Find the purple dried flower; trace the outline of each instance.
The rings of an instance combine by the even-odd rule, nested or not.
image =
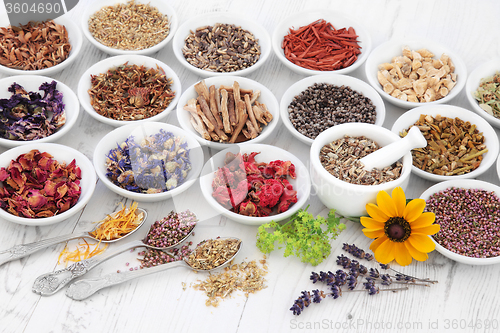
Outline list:
[[[342,291],[340,287],[336,285],[332,285],[330,286],[331,292],[331,296],[335,299],[339,298],[342,295]]]
[[[312,291],[313,293],[313,303],[319,303],[323,300],[324,296],[323,292],[321,292],[317,289]]]
[[[372,260],[373,259],[373,255],[367,253],[353,244],[352,245],[345,243],[344,242],[342,249],[355,257],[359,259],[364,259],[368,261]]]

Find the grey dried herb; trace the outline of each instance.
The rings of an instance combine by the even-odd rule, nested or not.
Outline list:
[[[171,90],[172,82],[172,78],[167,78],[163,69],[158,66],[154,69],[136,65],[129,65],[126,63],[98,75],[91,75],[91,87],[88,92],[90,96],[90,102],[95,111],[102,116],[116,120],[131,121],[149,118],[154,116],[165,110],[171,102],[174,97],[176,92]]]
[[[481,82],[478,88],[473,94],[475,98],[478,102],[480,107],[489,114],[497,118],[500,118],[500,73],[498,72],[492,76],[481,79]]]
[[[89,17],[88,23],[89,31],[96,40],[106,46],[113,48],[125,50],[140,50],[148,48],[158,44],[166,38],[170,31],[170,23],[167,16],[159,12],[157,8],[148,4],[140,4],[132,0],[125,3],[104,7]]]
[[[214,72],[232,72],[250,67],[258,61],[261,53],[258,41],[252,33],[232,24],[215,23],[214,26],[205,26],[197,28],[195,32],[191,31],[185,40],[185,44],[182,50],[184,56],[189,63],[194,66],[201,69]]]
[[[399,178],[402,168],[402,163],[398,161],[392,165],[381,170],[375,169],[368,171],[364,170],[363,166],[359,159],[381,148],[376,142],[363,136],[357,137],[343,136],[345,137],[334,141],[326,145],[321,148],[319,157],[322,165],[328,172],[340,180],[359,185],[375,185],[391,181]]]
[[[484,142],[484,136],[476,127],[476,125],[464,121],[458,118],[449,118],[438,115],[435,117],[428,115],[420,115],[419,119],[416,123],[406,130],[400,133],[402,137],[406,136],[407,132],[411,127],[416,126],[420,129],[427,141],[427,147],[412,150],[413,165],[424,171],[439,175],[451,176],[452,175],[461,175],[472,171],[479,167],[483,158],[482,155],[488,151]]]
[[[192,268],[202,270],[210,270],[218,267],[229,261],[238,251],[242,242],[237,239],[230,239],[213,239],[207,240],[199,244],[193,252],[187,257],[186,261]]]

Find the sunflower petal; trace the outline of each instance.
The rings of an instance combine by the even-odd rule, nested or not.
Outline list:
[[[394,259],[394,244],[395,243],[388,239],[386,241],[381,244],[380,245],[376,250],[374,253],[375,254],[375,258],[379,263],[386,264],[390,262]]]
[[[376,205],[372,203],[368,203],[366,206],[366,209],[369,215],[374,219],[381,222],[386,222],[389,218],[389,216]]]
[[[385,233],[383,229],[370,229],[366,228],[362,230],[366,237],[371,238],[378,238],[384,235],[385,235]]]
[[[418,251],[427,253],[433,251],[435,248],[435,243],[429,238],[431,237],[421,234],[414,234],[412,233],[408,240],[413,247]]]
[[[413,199],[413,200],[409,202],[404,211],[403,216],[406,221],[411,222],[417,219],[422,213],[425,207],[426,203],[424,199]]]
[[[393,201],[392,199],[387,192],[383,191],[379,191],[377,195],[377,204],[381,211],[382,210],[388,217],[396,216],[397,211]]]
[[[439,232],[440,228],[440,225],[438,224],[432,224],[432,225],[424,227],[418,228],[412,228],[412,233],[428,235],[433,235]]]
[[[425,212],[412,222],[409,222],[412,229],[416,228],[425,227],[431,225],[435,220],[435,214],[431,212]]]
[[[371,244],[369,248],[374,252],[380,245],[388,239],[388,237],[384,235],[384,236],[378,238],[374,240]]]
[[[405,194],[402,188],[400,187],[396,187],[392,192],[392,198],[396,208],[397,214],[396,216],[401,217],[402,217],[405,209],[406,203],[406,199]]]
[[[364,217],[363,215],[360,219],[361,224],[365,227],[367,228],[374,229],[383,229],[385,224],[386,223],[381,222],[369,217]]]
[[[395,243],[395,247],[394,251],[395,259],[398,264],[402,266],[406,266],[412,263],[412,257],[403,243]]]
[[[406,247],[408,251],[413,258],[418,261],[424,261],[428,259],[428,257],[427,253],[424,253],[417,250],[410,244],[411,243],[407,241],[403,243]]]

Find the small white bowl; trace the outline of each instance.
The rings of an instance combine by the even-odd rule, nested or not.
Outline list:
[[[172,42],[173,50],[176,57],[181,64],[193,73],[202,77],[221,76],[234,76],[232,75],[244,76],[253,72],[262,66],[270,56],[271,50],[271,40],[269,35],[263,26],[247,17],[232,13],[218,13],[209,13],[198,16],[192,17],[179,26]],[[181,51],[185,44],[185,39],[189,36],[191,31],[195,31],[197,28],[209,25],[212,26],[217,23],[228,24],[233,24],[252,33],[258,41],[261,51],[259,60],[253,65],[244,69],[232,72],[214,72],[198,68],[190,64],[185,58]]]
[[[318,135],[312,144],[310,151],[310,170],[313,190],[323,204],[329,208],[334,209],[340,214],[347,217],[355,217],[367,215],[366,204],[376,202],[376,197],[378,192],[383,190],[389,193],[396,187],[402,187],[404,190],[408,184],[411,171],[412,158],[410,152],[403,156],[402,161],[403,166],[400,177],[392,181],[381,184],[373,185],[365,185],[353,184],[340,180],[328,172],[322,165],[319,158],[320,151],[323,146],[344,137],[346,135],[353,137],[364,136],[375,141],[382,147],[394,142],[400,140],[399,136],[382,127],[371,124],[359,123],[345,123],[330,128]]]
[[[135,0],[135,4],[147,4],[157,8],[160,13],[167,15],[169,22],[169,33],[166,38],[159,43],[151,47],[140,50],[124,50],[106,46],[95,39],[90,32],[88,22],[90,17],[95,13],[104,7],[113,6],[122,3],[126,3],[130,0],[102,0],[100,1],[95,1],[88,5],[82,16],[81,26],[85,37],[95,46],[102,51],[111,55],[128,55],[132,54],[149,55],[158,51],[167,45],[167,43],[174,37],[178,24],[178,19],[175,11],[167,2],[160,0]]]
[[[302,75],[313,75],[329,73],[346,74],[352,72],[363,64],[367,58],[372,48],[372,43],[370,35],[363,25],[357,21],[347,18],[335,10],[321,9],[314,9],[296,13],[289,16],[279,23],[273,32],[272,39],[272,46],[275,54],[284,65],[296,73]],[[285,57],[282,45],[284,37],[289,33],[289,29],[297,29],[319,20],[319,18],[331,23],[337,29],[353,27],[358,35],[358,40],[361,47],[361,52],[358,56],[358,59],[351,65],[345,68],[332,71],[322,71],[306,69],[291,62]]]
[[[305,204],[309,197],[311,186],[309,173],[304,163],[292,154],[285,150],[274,146],[262,144],[247,144],[243,145],[235,145],[217,153],[208,161],[203,168],[200,179],[200,185],[203,195],[211,207],[226,217],[234,221],[244,224],[258,226],[271,221],[280,221],[288,218],[300,209]],[[288,178],[294,189],[297,193],[297,202],[290,206],[288,210],[282,213],[265,217],[253,217],[238,214],[226,209],[215,200],[212,195],[213,191],[212,182],[214,178],[214,174],[219,168],[224,166],[225,155],[229,152],[234,154],[241,153],[261,152],[255,158],[257,162],[270,162],[274,160],[291,161],[295,166],[297,178],[295,179]]]
[[[86,112],[95,119],[109,125],[116,127],[134,123],[139,123],[153,121],[157,121],[167,116],[175,107],[181,95],[181,81],[174,71],[170,67],[164,63],[151,57],[140,55],[120,55],[105,59],[91,66],[80,78],[77,91],[80,102]],[[152,117],[140,120],[130,121],[125,121],[108,118],[97,113],[92,106],[90,102],[90,96],[88,91],[91,87],[91,75],[98,75],[102,73],[106,73],[109,69],[126,63],[127,61],[129,65],[143,65],[147,68],[152,68],[156,69],[156,65],[160,67],[164,70],[166,77],[172,79],[171,90],[175,92],[175,96],[165,110]]]
[[[433,194],[453,187],[457,188],[476,189],[481,189],[495,193],[500,198],[500,187],[485,181],[470,179],[458,179],[456,180],[443,181],[432,186],[423,192],[420,197],[421,199],[428,200]],[[433,237],[429,236],[436,245],[436,250],[444,256],[450,259],[460,263],[472,265],[488,265],[500,263],[500,256],[488,258],[477,258],[469,257],[455,253],[447,249],[435,241]]]
[[[82,47],[83,39],[82,34],[78,26],[69,18],[65,15],[54,19],[55,23],[65,26],[67,30],[68,34],[69,42],[71,45],[71,50],[67,59],[60,63],[52,67],[38,70],[25,70],[15,69],[0,65],[0,72],[7,75],[52,75],[62,70],[70,65],[78,56],[80,52]]]
[[[369,85],[363,81],[350,76],[337,74],[326,74],[322,75],[314,75],[300,80],[288,88],[283,95],[280,104],[280,116],[284,124],[291,134],[304,143],[310,145],[313,143],[313,139],[306,136],[297,131],[289,119],[288,105],[293,101],[294,97],[298,95],[309,87],[316,83],[327,83],[339,86],[347,86],[351,88],[355,91],[362,94],[371,100],[376,109],[376,118],[375,125],[382,126],[385,119],[386,112],[384,102],[378,93]]]
[[[19,141],[0,138],[0,145],[8,148],[32,143],[51,142],[56,141],[70,131],[78,118],[80,107],[78,99],[75,93],[67,86],[61,82],[48,77],[29,75],[25,75],[21,76],[12,76],[0,80],[0,86],[2,89],[0,92],[0,99],[8,99],[13,95],[6,90],[14,83],[21,85],[27,92],[40,92],[43,98],[43,91],[38,90],[42,83],[55,81],[57,82],[56,89],[60,91],[63,95],[63,102],[65,105],[65,110],[66,121],[64,125],[59,128],[56,132],[49,136],[37,140],[27,141]]]
[[[380,45],[372,51],[366,61],[365,68],[366,74],[368,81],[383,98],[392,104],[402,108],[408,109],[426,105],[444,104],[448,102],[458,95],[465,85],[467,78],[467,69],[465,64],[459,55],[450,49],[444,46],[430,40],[413,38],[409,38],[405,40],[390,40]],[[393,57],[402,55],[402,50],[404,46],[408,46],[412,50],[417,50],[424,48],[433,53],[437,59],[444,53],[448,55],[455,65],[455,72],[457,75],[457,84],[449,91],[448,95],[438,100],[426,103],[420,103],[404,101],[389,95],[382,88],[377,78],[377,74],[379,70],[379,65],[386,63],[390,63]]]
[[[438,105],[427,105],[412,109],[402,114],[393,125],[391,131],[397,135],[401,132],[417,122],[421,114],[430,115],[434,117],[438,115],[449,118],[458,118],[476,125],[479,132],[482,132],[485,138],[485,144],[488,152],[483,155],[483,159],[479,167],[471,172],[461,175],[446,176],[433,174],[422,170],[412,165],[412,171],[417,175],[423,178],[433,181],[453,180],[463,178],[474,178],[480,175],[489,169],[496,160],[499,153],[499,143],[497,135],[494,129],[482,118],[473,112],[456,106],[436,104]]]
[[[204,80],[208,88],[213,84],[217,88],[222,85],[232,86],[235,80],[239,83],[241,89],[260,90],[261,94],[257,100],[261,103],[265,104],[272,115],[273,119],[267,126],[263,126],[263,131],[255,138],[238,144],[243,144],[260,143],[272,134],[279,121],[279,105],[277,100],[273,93],[266,87],[258,82],[244,77],[232,76],[217,77],[211,77]],[[232,145],[231,143],[223,143],[206,140],[196,131],[190,122],[190,116],[189,112],[183,109],[189,99],[195,98],[199,95],[195,92],[194,84],[186,89],[181,96],[177,105],[177,118],[181,127],[193,135],[202,145],[219,150],[225,149]]]
[[[141,202],[156,202],[166,200],[188,189],[197,179],[203,166],[204,158],[202,149],[198,142],[187,132],[173,125],[157,122],[146,122],[119,127],[110,132],[101,139],[97,145],[94,152],[93,161],[95,169],[99,178],[108,189],[124,197]],[[190,149],[189,156],[192,167],[188,174],[188,176],[182,184],[171,190],[159,193],[149,194],[132,192],[117,186],[110,181],[106,175],[106,158],[110,151],[124,142],[129,136],[134,136],[136,142],[140,142],[144,137],[157,134],[161,129],[172,133],[177,137],[183,138],[183,142],[187,142],[187,148]]]
[[[52,143],[31,143],[33,144],[19,146],[8,150],[0,155],[0,167],[7,168],[11,161],[16,159],[22,154],[27,153],[34,149],[51,154],[55,160],[61,163],[65,161],[68,165],[74,158],[77,166],[81,169],[81,181],[80,179],[81,192],[80,196],[76,204],[65,212],[50,217],[42,218],[28,218],[15,216],[0,208],[0,218],[19,224],[34,226],[45,226],[61,222],[69,218],[81,210],[89,201],[94,191],[96,184],[96,176],[93,165],[87,157],[75,149],[63,145]]]
[[[479,66],[472,71],[468,77],[465,90],[467,98],[473,110],[482,117],[484,118],[493,126],[500,128],[500,119],[489,114],[480,107],[478,102],[474,96],[474,94],[479,87],[482,79],[493,76],[495,73],[500,72],[500,58],[496,58],[489,61]]]

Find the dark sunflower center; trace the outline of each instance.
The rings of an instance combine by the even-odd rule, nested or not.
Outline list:
[[[403,242],[409,238],[411,234],[411,229],[410,225],[404,218],[400,217],[392,217],[385,223],[384,230],[385,233],[389,239],[395,242]]]

